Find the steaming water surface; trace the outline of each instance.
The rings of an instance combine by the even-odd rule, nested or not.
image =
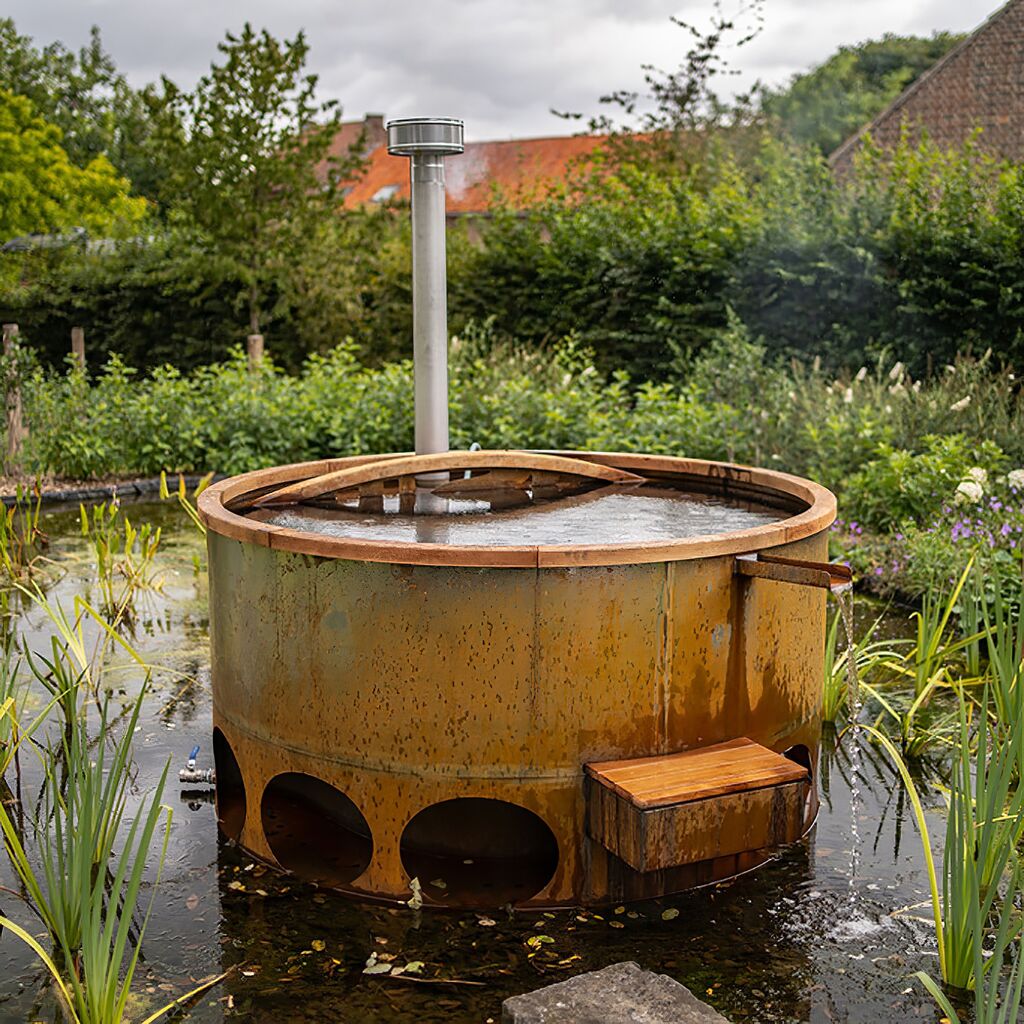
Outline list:
[[[771,524],[793,514],[765,505],[701,494],[651,489],[625,491],[611,488],[602,491],[514,510],[480,511],[481,503],[450,501],[448,514],[413,515],[387,511],[367,513],[345,508],[333,509],[298,507],[254,513],[253,517],[283,528],[334,537],[409,543],[490,546],[638,543],[675,540],[740,531]]]

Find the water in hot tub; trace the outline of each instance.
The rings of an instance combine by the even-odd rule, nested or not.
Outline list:
[[[253,517],[280,527],[332,537],[391,542],[491,546],[639,543],[676,540],[735,532],[773,523],[793,514],[770,506],[718,496],[651,487],[636,488],[606,487],[581,495],[515,509],[489,510],[486,503],[464,500],[447,500],[447,509],[439,514],[404,514],[397,512],[397,498],[385,498],[383,512],[368,512],[345,506],[330,509],[302,506],[253,513]]]

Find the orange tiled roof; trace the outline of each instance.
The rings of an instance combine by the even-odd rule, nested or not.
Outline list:
[[[583,161],[604,143],[604,136],[568,136],[488,142],[468,142],[464,154],[446,158],[447,212],[453,214],[484,212],[491,206],[495,186],[507,196],[527,201],[541,196],[547,188],[565,180],[573,164]],[[346,207],[353,208],[375,201],[409,198],[409,159],[389,155],[385,145],[380,145],[369,154],[365,172],[352,186],[344,200]]]

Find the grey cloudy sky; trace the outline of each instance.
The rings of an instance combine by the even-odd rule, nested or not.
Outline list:
[[[391,116],[427,115],[460,116],[467,122],[467,138],[486,139],[572,132],[576,127],[549,114],[550,107],[594,113],[601,92],[640,84],[642,62],[674,69],[686,48],[684,31],[668,23],[670,14],[705,25],[712,9],[707,0],[283,0],[6,0],[4,13],[14,18],[19,30],[41,43],[57,39],[74,48],[86,41],[90,24],[99,24],[108,49],[132,82],[141,86],[164,73],[182,85],[189,85],[210,65],[217,41],[246,20],[284,36],[305,28],[311,47],[310,67],[320,74],[323,94],[341,101],[347,119],[373,110]],[[969,31],[997,6],[992,0],[765,0],[765,29],[759,38],[736,54],[734,64],[743,73],[735,82],[744,86],[758,79],[773,84],[827,57],[837,47],[890,32],[928,34],[935,30]]]

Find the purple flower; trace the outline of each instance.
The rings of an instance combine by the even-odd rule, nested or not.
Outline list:
[[[883,570],[881,566],[879,566],[874,569],[874,576],[883,576]]]

